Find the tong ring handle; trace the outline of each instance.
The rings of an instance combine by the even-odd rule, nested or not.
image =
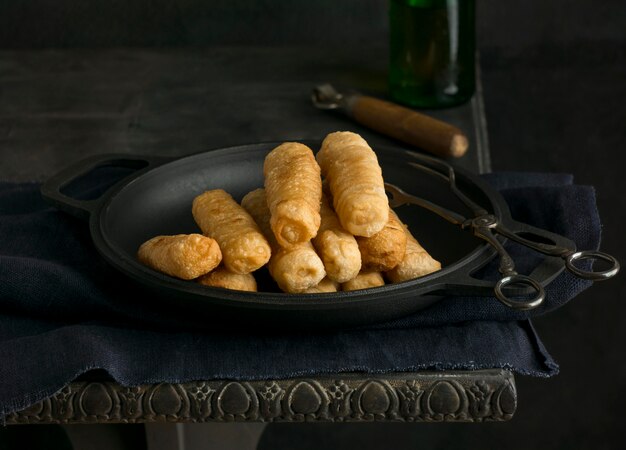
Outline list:
[[[512,274],[504,277],[497,282],[494,289],[497,299],[508,307],[518,310],[528,310],[536,308],[544,301],[545,295],[545,291],[539,282],[527,276],[518,274]],[[532,289],[535,293],[534,297],[527,299],[517,300],[507,296],[504,292],[505,287],[515,285],[522,287],[527,287]]]
[[[565,263],[568,270],[583,279],[595,281],[599,281],[609,279],[618,273],[620,269],[620,265],[616,258],[604,252],[589,250],[584,251],[579,251],[569,254],[565,259]],[[585,270],[578,268],[573,264],[580,260],[599,260],[604,261],[610,264],[609,268],[603,271]]]

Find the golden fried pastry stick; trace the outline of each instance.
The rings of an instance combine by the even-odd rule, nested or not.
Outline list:
[[[338,292],[340,285],[336,282],[327,277],[323,278],[319,284],[301,292],[304,293],[325,293]]]
[[[169,236],[157,236],[143,243],[139,248],[137,257],[141,263],[153,269],[172,276],[186,280],[194,279],[209,272],[218,266],[223,257],[217,242],[213,239],[199,234],[180,234]]]
[[[419,243],[404,224],[402,224],[407,236],[407,241],[405,254],[403,259],[396,267],[389,271],[385,272],[386,278],[392,282],[400,282],[409,280],[423,276],[441,269],[441,263],[433,258]]]
[[[223,254],[223,262],[225,267],[232,272],[242,274],[249,273],[263,266],[269,261],[271,249],[267,240],[264,236],[252,217],[227,193],[219,188],[205,192],[194,199],[192,209],[194,219],[205,235],[213,238],[218,242]]]
[[[320,169],[310,148],[302,144],[289,142],[280,145],[271,151],[265,158],[264,165],[265,187],[268,205],[271,212],[270,226],[279,244],[283,247],[289,247],[309,241],[317,234],[320,223],[320,215],[321,181]]]
[[[376,271],[387,271],[392,269],[400,263],[404,257],[407,244],[407,235],[403,225],[393,210],[389,209],[389,221],[382,230],[370,237],[356,237],[361,254],[363,270]]]
[[[342,291],[349,291],[365,289],[375,287],[383,286],[385,283],[381,273],[374,271],[372,272],[360,272],[356,277],[349,281],[341,284]]]
[[[198,282],[203,285],[207,286],[224,288],[234,290],[256,292],[257,290],[257,284],[255,278],[251,273],[245,274],[238,274],[230,271],[223,266],[220,266],[209,273],[198,278]]]
[[[321,169],[322,174],[328,181],[333,200],[334,208],[344,228],[355,236],[369,237],[382,230],[388,220],[389,207],[382,176],[382,171],[378,163],[376,155],[364,139],[357,134],[349,132],[336,132],[328,135],[324,140],[321,148],[316,157]]]
[[[339,283],[345,282],[355,277],[361,269],[361,255],[357,242],[352,234],[348,233],[341,225],[337,216],[331,207],[325,195],[322,195],[322,199],[320,211],[321,217],[321,224],[317,235],[312,242],[318,254],[322,259],[328,278]]]
[[[313,247],[310,241],[287,249],[280,246],[272,232],[270,224],[270,213],[264,189],[258,189],[246,194],[242,201],[242,205],[251,215],[268,238],[272,249],[272,255],[270,259],[268,268],[271,275],[283,291],[291,293],[298,293],[317,285],[326,275],[323,264]]]

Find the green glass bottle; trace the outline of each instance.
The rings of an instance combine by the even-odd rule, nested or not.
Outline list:
[[[473,96],[475,85],[475,0],[390,0],[390,62],[389,79],[390,95],[397,102],[420,108],[439,108],[457,105],[467,101]]]

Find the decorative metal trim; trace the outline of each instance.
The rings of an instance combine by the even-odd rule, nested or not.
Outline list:
[[[504,370],[484,370],[480,371],[425,372],[385,375],[377,378],[360,374],[345,374],[325,377],[259,381],[202,381],[179,384],[164,383],[126,388],[114,382],[74,382],[50,397],[28,408],[5,416],[6,424],[59,423],[219,422],[248,421],[272,422],[347,421],[464,422],[503,421],[510,420],[516,409],[517,397],[513,374]]]

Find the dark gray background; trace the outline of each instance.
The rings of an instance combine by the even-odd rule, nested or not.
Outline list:
[[[364,43],[386,40],[388,0],[299,0],[111,0],[91,1],[69,0],[1,0],[0,5],[0,46],[6,48],[151,46],[172,46],[230,44],[280,44],[291,43],[337,44]],[[553,0],[549,1],[533,0],[517,1],[477,0],[479,40],[482,48],[504,47],[514,51],[534,46],[612,42],[623,42],[626,20],[626,8],[622,0]]]
[[[604,223],[603,249],[626,261],[623,228],[626,186],[622,156],[626,142],[626,3],[622,0],[538,0],[516,1],[487,0],[478,2],[477,25],[493,170],[567,171],[575,174],[578,183],[596,185],[599,209]],[[534,322],[547,346],[561,366],[561,375],[549,380],[518,377],[519,408],[512,422],[501,424],[465,425],[415,425],[393,424],[343,425],[270,425],[262,439],[261,448],[491,448],[617,448],[625,415],[626,367],[622,347],[626,339],[623,323],[626,310],[623,274],[618,279],[595,286],[566,307]],[[312,45],[321,48],[379,45],[387,40],[387,2],[370,0],[319,1],[187,0],[88,1],[74,0],[0,0],[0,49],[22,49],[58,47],[124,47],[129,46],[168,47],[230,45]],[[0,103],[10,95],[0,87]]]

